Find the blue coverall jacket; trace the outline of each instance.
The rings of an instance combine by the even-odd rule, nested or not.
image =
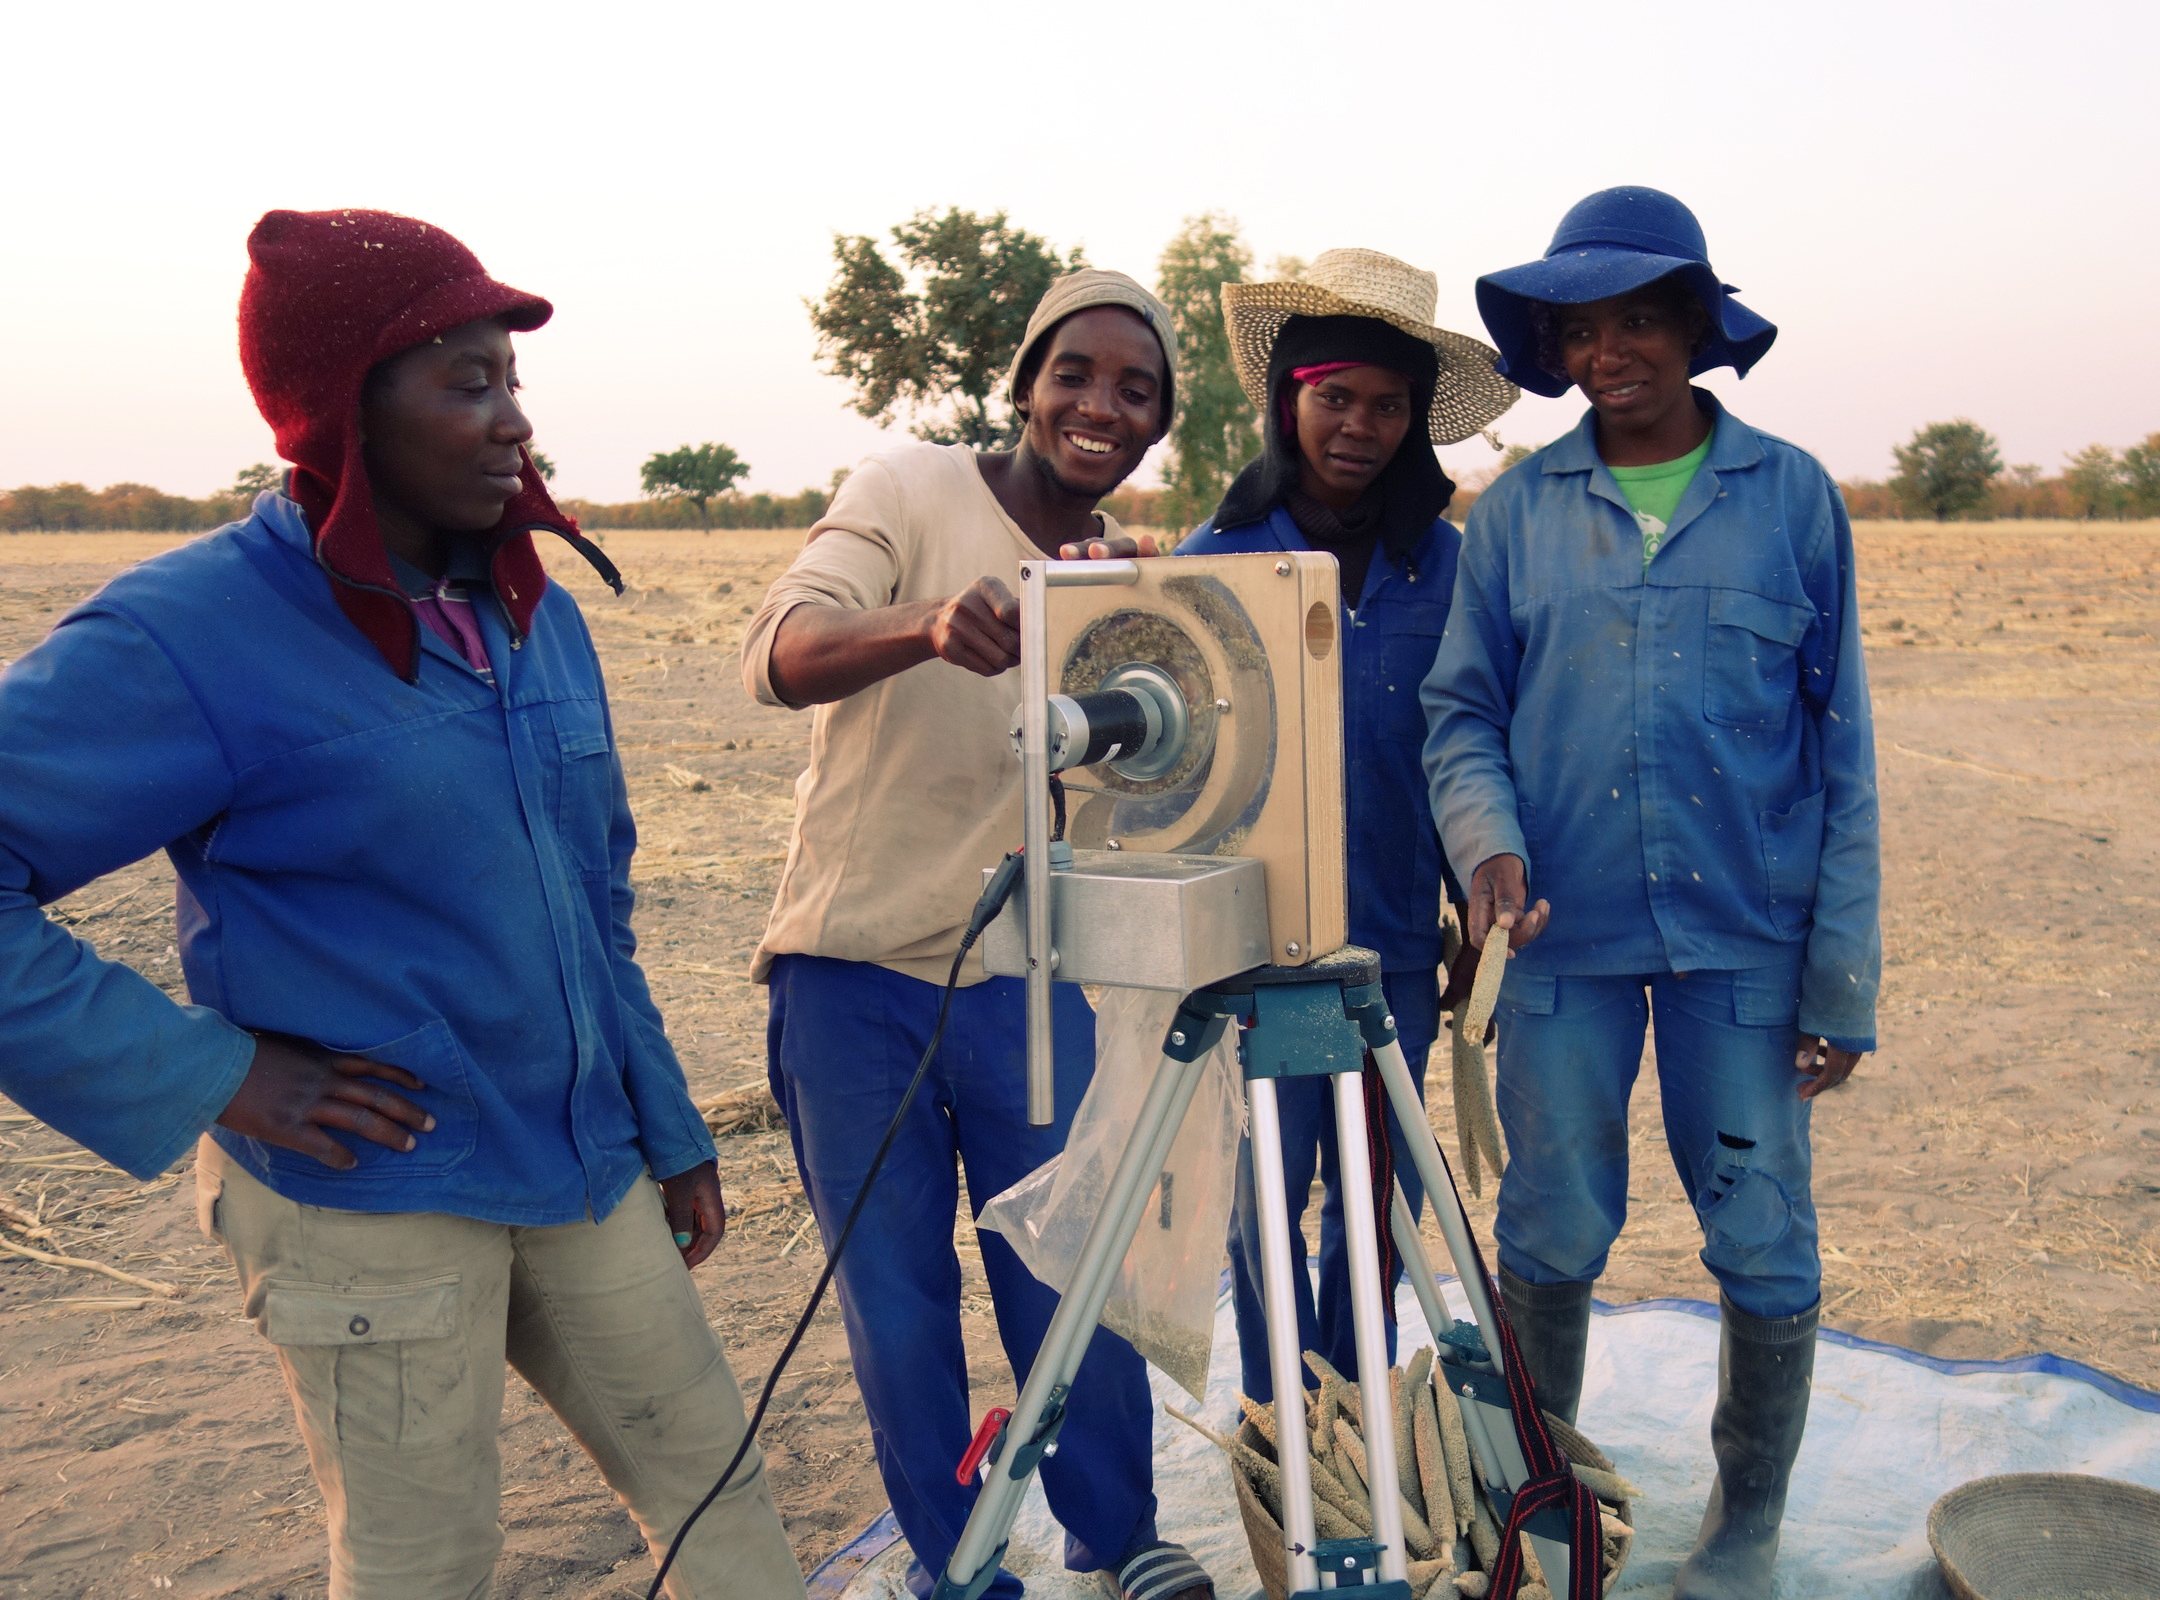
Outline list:
[[[594,650],[574,599],[551,584],[525,638],[513,639],[498,607],[474,605],[495,672],[491,684],[424,628],[418,681],[406,684],[337,608],[295,502],[266,493],[249,518],[129,570],[64,618],[49,638],[0,675],[0,1088],[25,1109],[141,1178],[179,1158],[235,1093],[254,1054],[249,1030],[275,1031],[410,1069],[428,1086],[409,1095],[438,1120],[408,1154],[344,1135],[360,1164],[350,1172],[216,1128],[225,1151],[278,1193],[305,1204],[359,1211],[436,1211],[525,1226],[604,1217],[644,1170],[673,1177],[714,1155],[634,956],[628,871],[635,838]],[[178,951],[194,1006],[183,1007],[45,917],[39,907],[162,847],[178,870]]]
[[[1435,658],[1448,617],[1462,535],[1451,523],[1436,518],[1412,548],[1375,550],[1352,613],[1344,618],[1342,671],[1349,940],[1380,953],[1385,971],[1435,970],[1441,959],[1440,910],[1443,894],[1457,898],[1430,810],[1420,755],[1427,731],[1418,691]],[[1314,551],[1286,510],[1278,506],[1265,520],[1223,531],[1206,522],[1176,546],[1179,556]]]
[[[1646,567],[1639,524],[1595,447],[1594,417],[1501,476],[1470,513],[1448,632],[1423,690],[1432,806],[1451,856],[1466,872],[1504,852],[1526,860],[1531,894],[1551,902],[1550,926],[1516,956],[1522,975],[1599,975],[1753,969],[1803,958],[1798,1028],[1851,1050],[1873,1049],[1880,968],[1878,814],[1871,711],[1861,644],[1851,529],[1838,488],[1811,455],[1739,421],[1700,388],[1695,398],[1715,422],[1708,456],[1676,508],[1663,544]]]

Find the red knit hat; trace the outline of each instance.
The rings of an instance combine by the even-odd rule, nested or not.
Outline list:
[[[345,614],[408,682],[418,675],[419,625],[393,573],[376,521],[359,428],[360,393],[369,368],[457,326],[499,316],[513,332],[531,331],[550,319],[551,303],[492,280],[471,252],[446,232],[411,218],[368,209],[304,213],[276,209],[263,215],[248,239],[250,265],[239,308],[240,357],[255,402],[274,433],[278,453],[296,466],[289,489],[309,516],[316,560],[333,580],[333,593]],[[549,581],[529,536],[538,527],[560,533],[590,557],[596,553],[552,500],[528,453],[522,450],[521,486],[494,530],[491,575],[498,595],[520,634],[525,633]]]

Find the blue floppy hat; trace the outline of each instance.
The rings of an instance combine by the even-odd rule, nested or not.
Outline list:
[[[1712,338],[1690,363],[1690,375],[1729,364],[1742,376],[1767,352],[1776,336],[1776,326],[1731,299],[1736,287],[1722,282],[1710,266],[1702,228],[1692,212],[1676,198],[1648,187],[1624,186],[1601,190],[1576,203],[1564,216],[1543,259],[1480,277],[1475,288],[1478,307],[1501,357],[1495,369],[1526,390],[1557,399],[1572,385],[1539,365],[1535,305],[1579,305],[1624,294],[1667,276],[1680,276],[1708,312]]]

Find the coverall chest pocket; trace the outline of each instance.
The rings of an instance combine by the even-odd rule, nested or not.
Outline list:
[[[1703,709],[1708,721],[1737,728],[1778,729],[1785,727],[1797,699],[1799,683],[1798,648],[1814,619],[1814,611],[1743,591],[1715,590],[1709,595]]]
[[[559,761],[557,828],[565,853],[582,876],[605,876],[610,870],[609,836],[613,810],[616,771],[602,709],[597,700],[556,701],[550,708]]]

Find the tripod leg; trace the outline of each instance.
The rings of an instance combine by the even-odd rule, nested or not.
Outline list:
[[[1428,1329],[1435,1339],[1453,1326],[1453,1317],[1447,1309],[1417,1225],[1401,1186],[1396,1183],[1391,1198],[1391,1230],[1411,1283],[1425,1316]]]
[[[1504,1360],[1489,1285],[1477,1268],[1467,1220],[1398,1042],[1390,1041],[1372,1050],[1391,1102],[1425,1186],[1496,1373],[1502,1369]],[[1465,1425],[1479,1427],[1487,1441],[1488,1465],[1497,1470],[1507,1489],[1519,1488],[1529,1476],[1506,1408],[1465,1397]],[[1568,1544],[1549,1535],[1532,1532],[1531,1538],[1553,1593],[1563,1593],[1568,1583],[1573,1559]],[[1398,1189],[1395,1199],[1398,1241],[1407,1231],[1408,1209]],[[1423,1283],[1431,1282],[1429,1265],[1421,1269]],[[1415,1263],[1418,1258],[1405,1246],[1405,1261]],[[1435,1314],[1427,1304],[1428,1320]]]
[[[1318,1568],[1312,1552],[1317,1542],[1309,1460],[1310,1440],[1300,1410],[1304,1388],[1293,1273],[1304,1272],[1302,1247],[1293,1256],[1286,1198],[1276,1081],[1257,1077],[1247,1082],[1255,1197],[1261,1225],[1263,1287],[1271,1372],[1277,1408],[1277,1454],[1283,1482],[1283,1519],[1289,1592],[1296,1596],[1319,1588]]]
[[[1340,1175],[1367,1462],[1376,1543],[1380,1544],[1379,1576],[1382,1583],[1407,1579],[1407,1568],[1384,1324],[1384,1288],[1379,1267],[1380,1256],[1372,1191],[1363,1075],[1355,1071],[1333,1075]]]
[[[1501,1344],[1488,1286],[1476,1268],[1468,1222],[1398,1042],[1390,1041],[1372,1052],[1430,1202],[1496,1371],[1502,1368]]]
[[[1071,1385],[1141,1219],[1144,1202],[1155,1185],[1207,1064],[1204,1050],[1191,1062],[1165,1056],[1086,1238],[1073,1274],[1043,1339],[994,1461],[985,1465],[982,1489],[931,1600],[966,1600],[980,1593],[994,1575],[1030,1480],[1042,1456],[1054,1452]]]

